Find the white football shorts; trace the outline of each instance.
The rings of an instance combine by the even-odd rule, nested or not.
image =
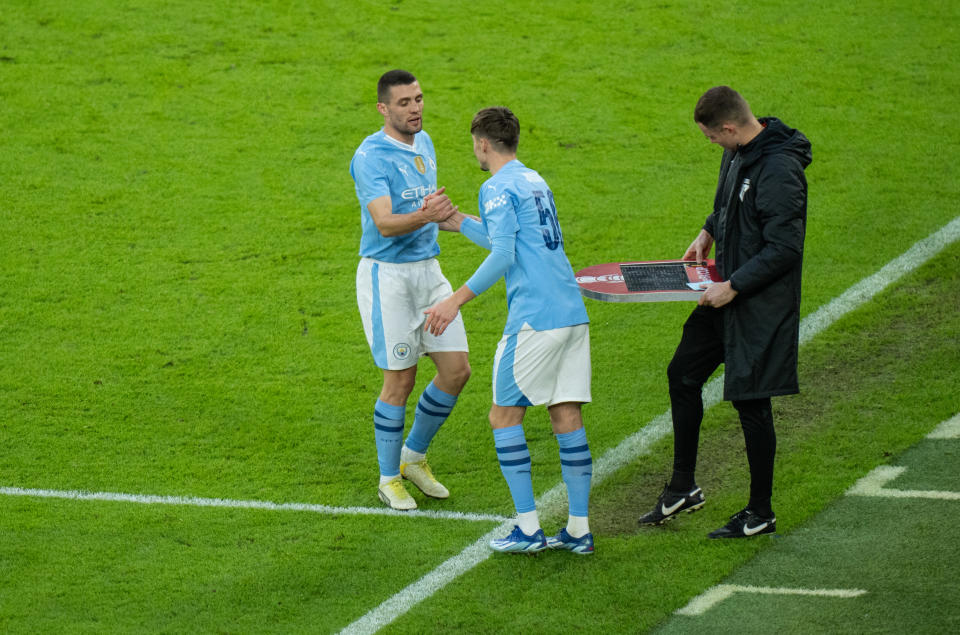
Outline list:
[[[551,405],[567,402],[591,402],[591,367],[588,323],[573,326],[543,331],[537,331],[525,325],[518,334],[504,335],[498,344],[493,371],[493,402],[500,406],[512,406]]]
[[[407,263],[388,263],[363,257],[358,266],[356,282],[358,304],[366,337],[377,367],[388,370],[402,370],[416,365],[420,356],[435,352],[468,351],[467,339],[461,314],[452,321],[441,336],[435,336],[424,330],[425,316],[423,311],[452,294],[452,287],[443,275],[436,258]]]

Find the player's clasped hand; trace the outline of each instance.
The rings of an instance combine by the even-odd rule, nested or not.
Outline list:
[[[457,211],[457,207],[453,205],[449,198],[445,193],[445,187],[441,187],[437,191],[430,194],[425,197],[421,208],[425,213],[427,219],[431,222],[439,223],[445,221]]]
[[[441,335],[453,320],[455,320],[459,312],[459,307],[452,296],[423,311],[426,316],[424,330],[436,336]]]

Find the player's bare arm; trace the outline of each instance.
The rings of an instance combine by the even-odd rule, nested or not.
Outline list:
[[[713,245],[714,239],[706,230],[701,230],[699,234],[687,249],[681,260],[694,260],[697,262],[704,262],[709,255]]]
[[[424,329],[437,336],[441,335],[458,314],[461,306],[477,296],[464,284],[453,294],[449,297],[424,311],[426,317]]]
[[[414,231],[431,222],[440,222],[446,219],[457,210],[443,192],[444,188],[440,188],[434,196],[425,199],[423,207],[409,214],[394,214],[392,210],[392,204],[389,196],[383,196],[373,200],[368,205],[371,216],[380,233],[386,237],[403,235]]]

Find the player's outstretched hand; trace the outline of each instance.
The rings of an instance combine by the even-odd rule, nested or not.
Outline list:
[[[454,206],[454,213],[445,220],[438,223],[439,229],[444,231],[455,232],[460,232],[462,221],[467,216],[460,212],[457,206]]]
[[[426,317],[424,329],[437,337],[442,334],[459,313],[459,304],[453,296],[451,296],[424,311]]]
[[[709,255],[714,241],[712,236],[705,230],[701,230],[699,234],[687,249],[682,258],[685,261],[693,260],[699,263],[704,262]]]

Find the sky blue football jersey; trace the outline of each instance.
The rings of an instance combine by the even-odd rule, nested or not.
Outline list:
[[[429,135],[424,131],[417,133],[411,146],[392,138],[382,129],[365,139],[356,151],[350,165],[350,173],[354,180],[356,193],[360,205],[362,232],[359,255],[386,262],[397,263],[418,261],[436,256],[440,250],[437,242],[438,226],[432,222],[415,231],[401,236],[385,237],[379,232],[367,207],[370,202],[382,196],[390,196],[394,214],[408,214],[422,207],[424,197],[437,190],[437,171],[435,150]]]
[[[571,265],[566,257],[553,194],[546,182],[537,172],[526,167],[516,159],[506,164],[480,188],[479,207],[484,227],[492,241],[499,236],[514,236],[515,261],[505,274],[508,308],[508,316],[504,334],[515,334],[527,323],[536,330],[546,330],[585,323],[589,320]]]

